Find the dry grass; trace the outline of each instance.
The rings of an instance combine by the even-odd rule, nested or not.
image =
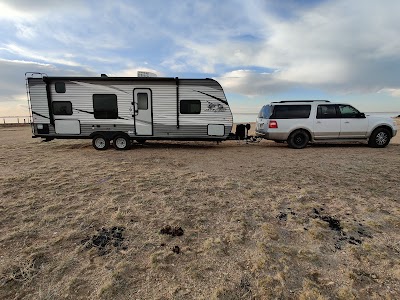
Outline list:
[[[317,145],[298,151],[267,141],[249,145],[227,142],[219,144],[196,142],[152,142],[125,152],[111,150],[103,152],[95,151],[88,140],[43,142],[31,138],[28,127],[7,127],[0,130],[0,299],[400,299],[400,215],[399,196],[400,140],[398,136],[386,149],[371,149],[364,145]],[[96,247],[89,247],[81,241],[98,233],[100,228],[124,227],[122,247],[109,246],[108,251],[101,251]],[[159,230],[166,225],[182,227],[185,233],[181,236],[162,235]],[[333,230],[328,217],[340,221],[341,231]],[[172,252],[174,246],[179,246],[180,254]]]

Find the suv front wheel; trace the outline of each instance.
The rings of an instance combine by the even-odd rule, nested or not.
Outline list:
[[[287,140],[288,146],[291,148],[297,149],[301,149],[306,147],[310,139],[308,133],[304,130],[298,129],[300,130],[295,130],[295,131],[291,133]]]
[[[382,148],[386,147],[389,143],[391,138],[391,135],[388,129],[384,128],[376,128],[372,133],[368,141],[369,146],[376,148]]]

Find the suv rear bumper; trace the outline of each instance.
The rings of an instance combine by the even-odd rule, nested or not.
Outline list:
[[[283,140],[281,141],[287,140],[288,136],[288,134],[287,133],[273,132],[266,132],[256,131],[256,135],[260,137],[262,137],[269,140]]]

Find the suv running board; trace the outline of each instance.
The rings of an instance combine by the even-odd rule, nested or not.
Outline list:
[[[315,143],[338,142],[342,142],[340,143],[347,142],[368,142],[368,139],[364,138],[360,139],[349,139],[344,138],[340,139],[326,139],[314,140],[310,143]]]

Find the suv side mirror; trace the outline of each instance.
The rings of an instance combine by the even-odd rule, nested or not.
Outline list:
[[[365,114],[364,113],[360,113],[356,116],[359,118],[366,118]]]

